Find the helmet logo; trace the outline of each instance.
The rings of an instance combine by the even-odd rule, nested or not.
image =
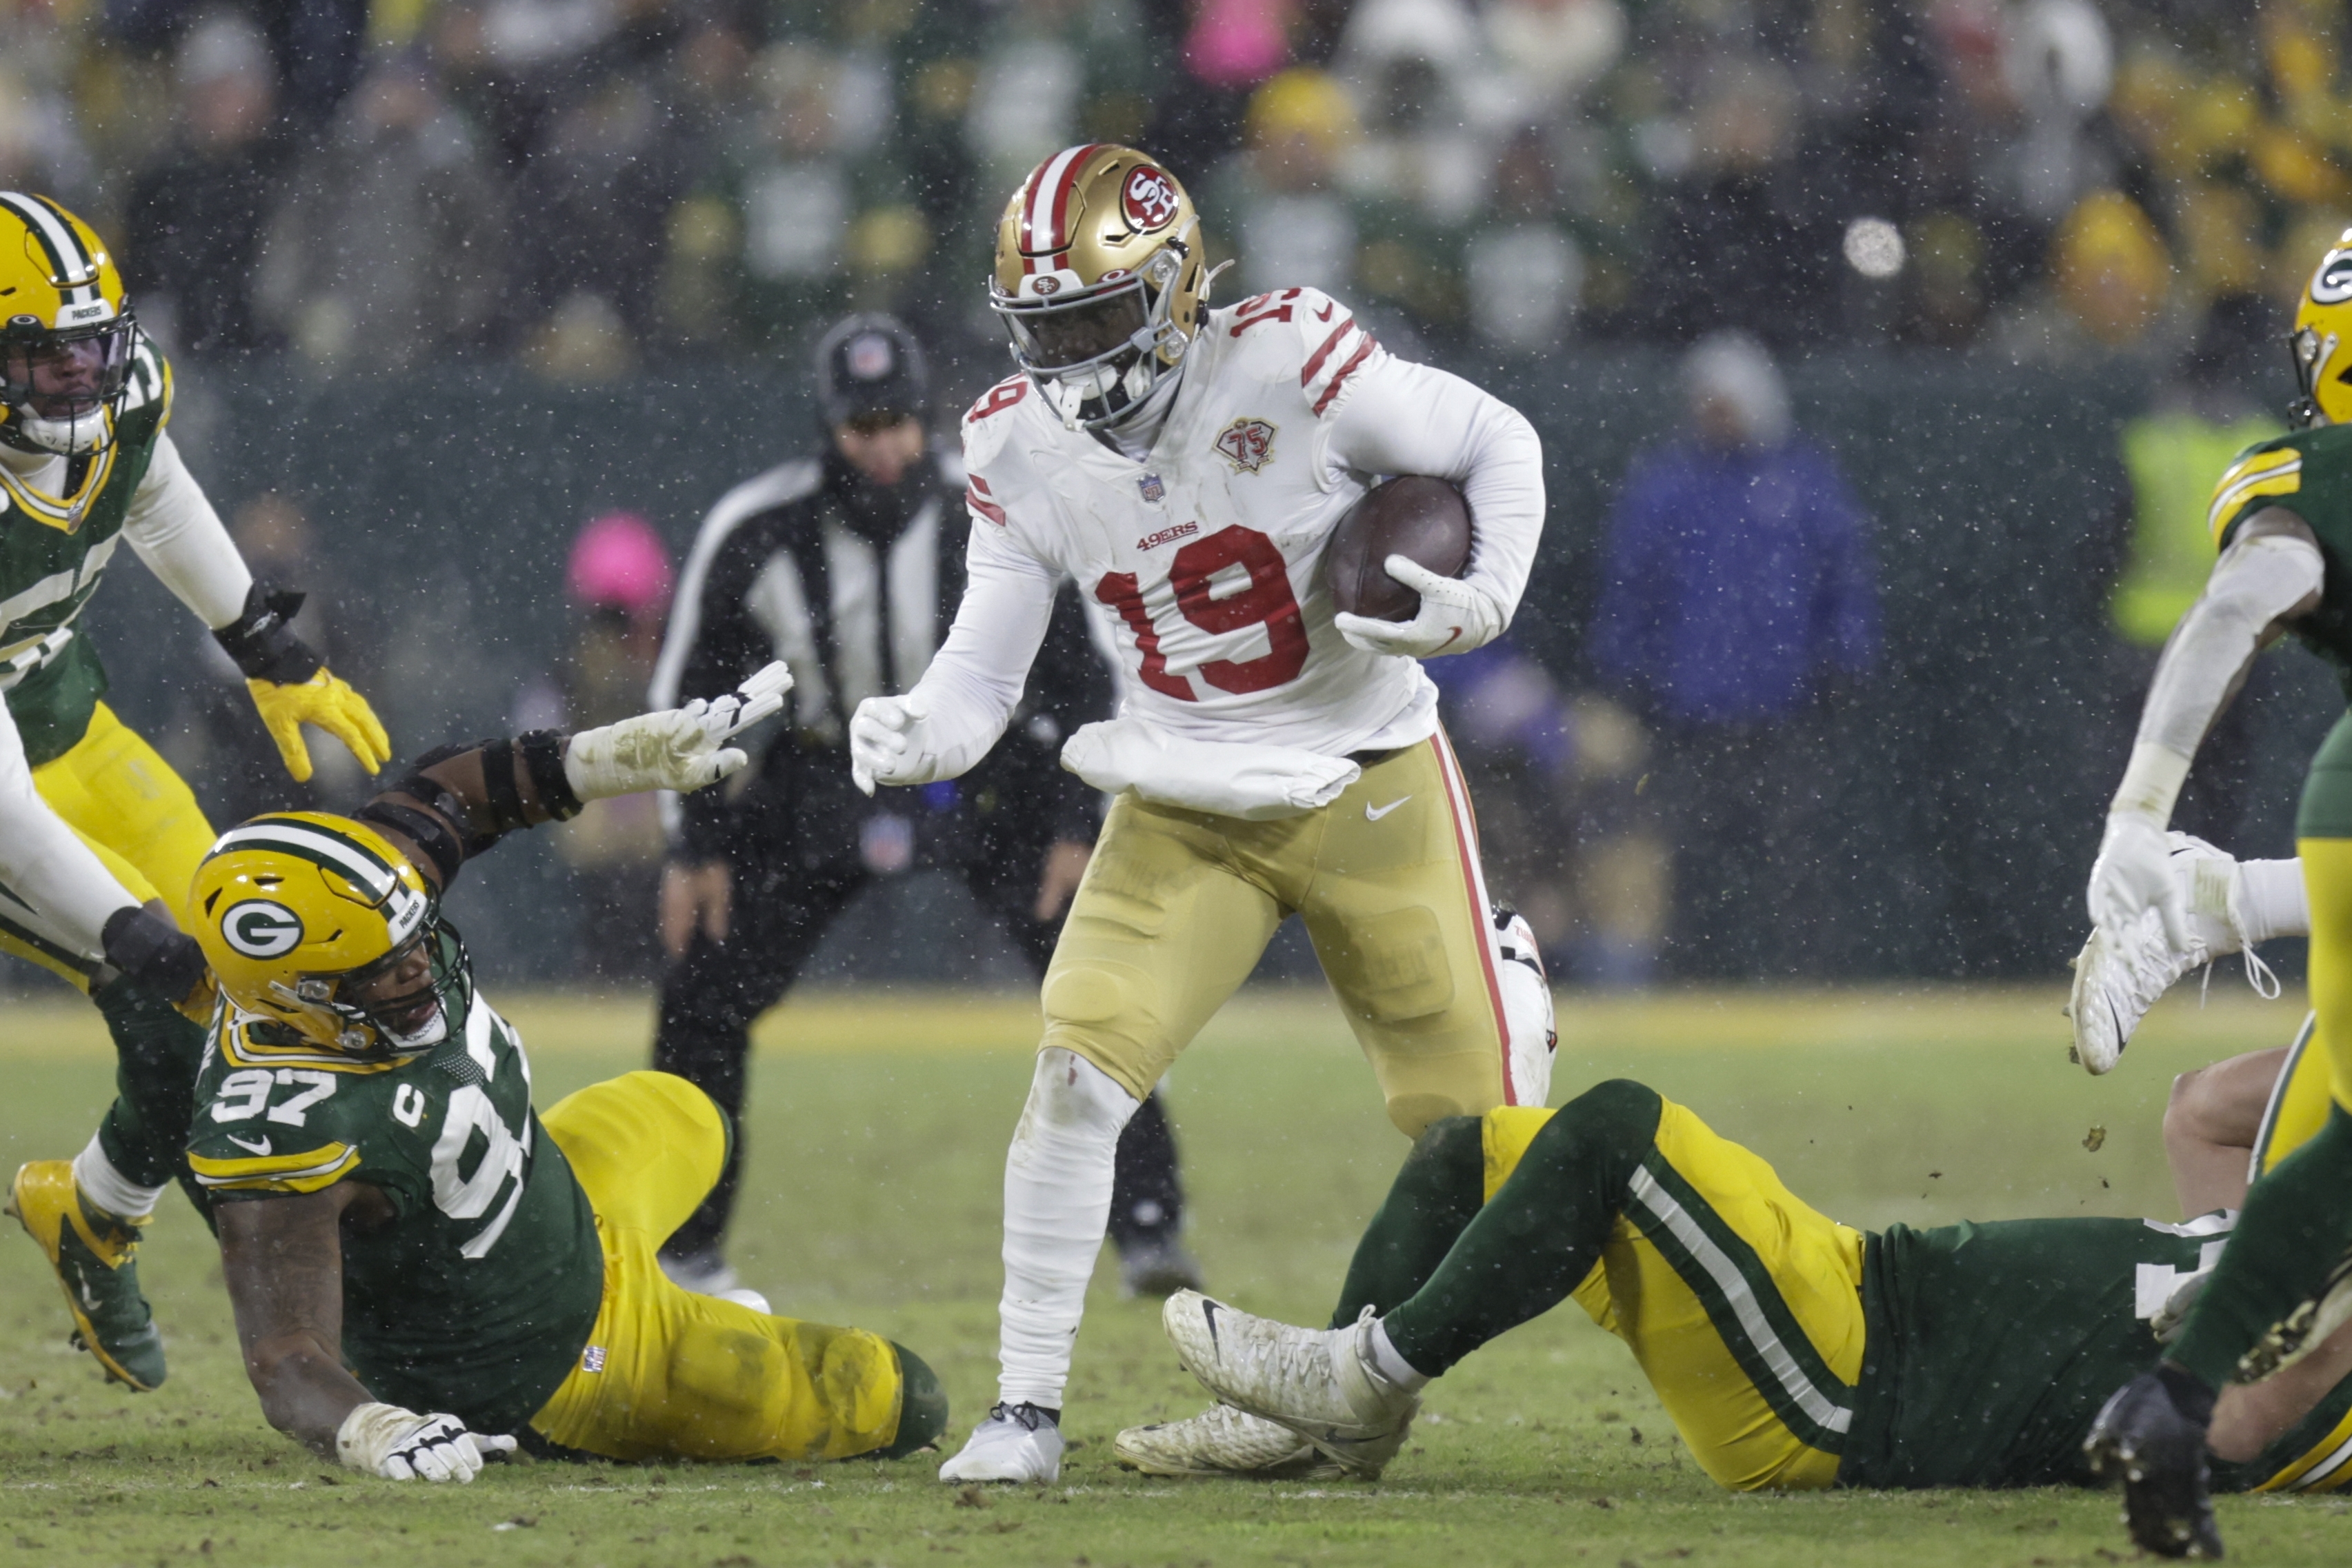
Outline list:
[[[1142,231],[1153,231],[1166,226],[1176,215],[1181,197],[1171,179],[1158,168],[1146,164],[1133,170],[1124,184],[1122,194],[1122,213],[1131,227]]]
[[[283,904],[265,899],[248,899],[234,905],[222,916],[221,928],[225,939],[236,953],[257,959],[272,959],[288,954],[301,943],[305,933],[301,918]]]
[[[1031,280],[1032,290],[1035,295],[1049,296],[1058,292],[1061,286],[1059,277],[1050,275],[1036,277]]]
[[[2352,298],[2352,250],[2339,249],[2331,252],[2325,257],[2311,285],[2310,297],[2315,305],[2336,305]]]

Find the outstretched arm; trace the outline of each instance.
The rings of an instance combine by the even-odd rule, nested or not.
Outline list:
[[[2326,570],[2314,535],[2299,516],[2273,506],[2245,520],[2217,563],[2202,595],[2185,615],[2163,652],[2148,694],[2126,774],[2111,804],[2105,838],[2087,893],[2090,916],[2099,925],[2120,931],[2151,907],[2158,909],[2176,946],[2187,946],[2188,925],[2184,903],[2168,873],[2165,831],[2195,750],[2242,682],[2254,657],[2283,632],[2286,623],[2317,608]]]

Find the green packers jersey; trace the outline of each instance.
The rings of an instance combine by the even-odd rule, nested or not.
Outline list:
[[[2326,568],[2322,599],[2317,611],[2292,624],[2296,637],[2334,666],[2352,695],[2352,426],[2329,426],[2293,433],[2250,447],[2221,476],[2208,516],[2216,550],[2226,549],[2242,520],[2275,505],[2298,515],[2315,535]]]
[[[375,1398],[421,1412],[448,1411],[479,1431],[520,1431],[560,1385],[582,1352],[600,1310],[604,1266],[593,1208],[559,1147],[546,1135],[531,1108],[529,1067],[518,1036],[480,997],[471,997],[462,1026],[434,1051],[394,1062],[354,1062],[251,1018],[216,1023],[199,1080],[189,1164],[215,1202],[311,1194],[341,1181],[368,1182],[388,1196],[397,1218],[373,1230],[343,1230],[343,1356]]]
[[[107,680],[94,649],[75,625],[120,545],[130,506],[145,476],[171,408],[169,367],[145,339],[139,339],[130,371],[125,402],[110,444],[94,457],[64,462],[70,493],[56,496],[36,488],[0,463],[0,686],[33,767],[54,759],[80,740]]]
[[[2181,1227],[2129,1219],[2024,1220],[1917,1230],[1898,1225],[1870,1238],[1864,1268],[1865,1353],[1839,1483],[1876,1488],[2094,1485],[2080,1448],[2098,1408],[2118,1386],[2152,1367],[2161,1353],[2149,1322],[2184,1280],[2218,1260],[2229,1225],[2217,1214]],[[2327,1489],[2352,1478],[2352,1380],[2347,1380],[2291,1431],[2249,1465],[2215,1465],[2215,1485],[2226,1489]]]

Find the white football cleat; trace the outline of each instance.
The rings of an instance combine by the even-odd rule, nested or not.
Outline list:
[[[2181,977],[2222,957],[2242,952],[2250,985],[2265,998],[2276,998],[2279,988],[2275,975],[2244,942],[2245,925],[2237,902],[2238,862],[2227,852],[2187,833],[2170,832],[2170,870],[2189,913],[2190,941],[2186,948],[2172,947],[2158,912],[2149,909],[2129,928],[2119,931],[2097,926],[2074,962],[2074,980],[2065,1013],[2074,1025],[2073,1058],[2095,1076],[2112,1070],[2146,1012]]]
[[[1551,1073],[1558,1043],[1554,1002],[1546,971],[1528,922],[1510,904],[1496,903],[1492,909],[1500,964],[1496,977],[1509,1037],[1508,1051],[1514,1104],[1539,1107],[1548,1105]]]
[[[987,1482],[1050,1483],[1057,1479],[1065,1442],[1053,1415],[1032,1404],[1007,1405],[1000,1402],[973,1431],[961,1450],[940,1467],[939,1479],[951,1483]]]
[[[1313,1331],[1243,1312],[1193,1291],[1171,1296],[1163,1309],[1163,1326],[1186,1368],[1223,1402],[1289,1427],[1355,1477],[1375,1479],[1402,1446],[1419,1406],[1418,1395],[1382,1378],[1370,1361],[1369,1338],[1378,1320],[1369,1307],[1355,1323],[1338,1330]]]
[[[1335,1479],[1348,1473],[1339,1464],[1324,1457],[1313,1445],[1283,1425],[1220,1404],[1185,1420],[1129,1427],[1119,1432],[1113,1444],[1114,1458],[1124,1467],[1154,1475],[1223,1477],[1270,1479]]]

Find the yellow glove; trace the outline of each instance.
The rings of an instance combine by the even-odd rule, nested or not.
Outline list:
[[[304,682],[284,685],[250,677],[247,683],[268,731],[277,745],[289,773],[298,782],[306,782],[312,777],[313,766],[299,727],[312,724],[343,743],[370,775],[378,773],[390,754],[387,734],[364,697],[322,666]]]

